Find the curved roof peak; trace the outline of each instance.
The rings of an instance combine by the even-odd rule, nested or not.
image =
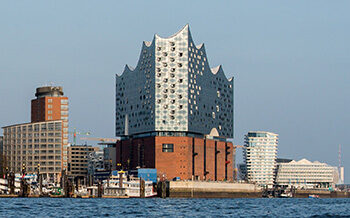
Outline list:
[[[176,33],[168,37],[162,37],[157,34],[155,34],[155,38],[156,37],[164,39],[169,39],[174,37],[185,31],[189,31],[189,24],[186,24],[185,26]]]
[[[204,45],[204,43],[200,43],[202,44],[196,45],[197,50],[198,49],[201,49]]]
[[[211,68],[211,72],[214,74],[217,74],[219,72],[222,65],[219,65],[213,68]]]
[[[144,45],[148,47],[150,47],[152,44],[152,42],[150,41],[143,41]]]
[[[133,71],[135,68],[131,66],[130,66],[127,64],[126,63],[124,70],[124,71],[128,70]]]

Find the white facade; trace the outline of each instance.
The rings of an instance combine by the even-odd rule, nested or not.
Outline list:
[[[227,79],[221,67],[210,69],[205,50],[204,45],[195,46],[190,33],[188,24],[183,29],[169,38],[165,38],[155,35],[153,42],[144,42],[139,60],[135,70],[127,65],[122,75],[116,77],[116,135],[120,136],[159,131],[184,132],[189,132],[207,135],[214,132],[216,136],[233,138],[233,78]]]
[[[329,187],[336,183],[338,179],[337,169],[324,163],[321,163],[317,161],[313,162],[309,161],[305,159],[298,161],[294,160],[288,163],[278,163],[276,181],[276,185],[292,185],[295,187],[313,188],[320,187]]]
[[[278,140],[278,134],[273,133],[269,132],[259,131],[250,131],[245,137],[245,148],[243,151],[244,162],[246,166],[246,174],[245,178],[250,182],[253,182],[262,185],[269,185],[274,183],[275,172],[276,168],[276,160]]]

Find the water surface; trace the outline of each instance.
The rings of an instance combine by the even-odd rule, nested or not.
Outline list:
[[[298,217],[350,217],[350,199],[173,199],[169,198],[165,199],[156,198],[150,199],[86,199],[42,198],[2,198],[0,201],[0,217],[103,217],[107,216],[138,217],[186,217],[190,216],[201,217]]]

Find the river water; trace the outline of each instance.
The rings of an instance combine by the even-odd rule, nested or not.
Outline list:
[[[169,198],[165,199],[156,198],[148,199],[92,199],[36,198],[2,198],[0,201],[0,217],[99,217],[110,216],[114,217],[118,216],[123,217],[187,217],[191,216],[198,217],[350,217],[350,199],[173,199]]]

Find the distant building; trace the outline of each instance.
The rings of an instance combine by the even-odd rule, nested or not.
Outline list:
[[[294,160],[290,159],[280,158],[277,158],[276,161],[277,165],[279,163],[288,163]]]
[[[62,87],[46,86],[44,87],[40,87],[36,89],[36,95],[35,93],[36,99],[31,100],[31,122],[38,122],[54,120],[63,120],[64,122],[68,122],[68,97],[65,97],[63,91]]]
[[[286,163],[278,163],[277,167],[276,184],[279,185],[291,186],[302,188],[324,188],[333,187],[338,180],[337,169],[324,163],[321,163],[317,161],[313,162],[304,159],[297,161],[293,160],[293,161]]]
[[[239,179],[240,180],[246,181],[247,179],[247,171],[246,164],[238,164],[238,169],[239,175],[238,173]]]
[[[69,112],[68,97],[64,97],[63,88],[58,86],[43,86],[45,87],[40,87],[36,89],[36,95],[35,93],[36,99],[31,100],[31,122],[39,122],[57,120],[62,120],[63,128],[64,132],[63,133],[64,138],[63,147],[63,154],[62,152],[63,160],[63,169],[66,169],[67,165],[67,156],[68,134],[68,118]]]
[[[117,165],[116,158],[117,157],[116,150],[116,145],[115,143],[113,144],[109,144],[107,148],[106,146],[103,150],[104,158],[104,168],[108,170],[115,170],[117,169]]]
[[[68,98],[63,96],[63,92],[62,87],[45,86],[36,89],[36,98],[31,101],[31,123],[26,123],[11,125],[3,127],[4,135],[3,155],[5,156],[6,164],[11,172],[21,173],[24,165],[28,173],[34,173],[40,164],[39,168],[45,179],[54,179],[58,181],[62,171],[67,169],[68,122]]]
[[[88,163],[88,174],[89,178],[93,179],[94,182],[101,181],[107,179],[111,174],[111,170],[105,168],[104,153],[103,151],[99,150],[89,154]]]
[[[100,150],[96,150],[96,151],[89,153],[88,158],[88,175],[90,175],[94,176],[94,173],[98,170],[104,170],[104,152]]]
[[[5,159],[3,153],[3,136],[0,136],[0,176],[3,176],[1,175],[5,174]],[[1,178],[3,177],[0,177]]]
[[[36,173],[38,166],[44,179],[50,179],[58,181],[58,178],[61,173],[63,165],[63,156],[62,156],[64,141],[66,139],[63,134],[63,123],[61,119],[56,121],[50,121],[31,123],[19,124],[3,127],[4,135],[3,153],[6,158],[9,171],[20,173],[22,172],[23,163],[25,165],[27,173]]]
[[[244,163],[246,166],[246,177],[247,181],[256,183],[262,185],[270,185],[274,183],[276,166],[276,161],[278,141],[278,134],[262,131],[250,131],[245,137],[245,149],[243,149],[243,153]]]
[[[342,166],[340,167],[338,167],[339,177],[339,182],[337,183],[341,184],[344,184],[344,167]]]
[[[88,174],[88,161],[91,153],[98,151],[99,149],[98,147],[94,147],[85,145],[73,145],[68,147],[68,175],[71,176],[75,177],[86,178]]]
[[[137,66],[133,68],[126,66],[122,75],[116,75],[116,136],[121,136],[121,141],[117,143],[117,163],[121,163],[122,167],[126,169],[134,169],[138,167],[157,168],[157,173],[161,176],[170,179],[178,176],[182,179],[225,180],[233,180],[232,154],[233,146],[227,139],[233,137],[233,78],[227,79],[221,66],[210,68],[205,49],[203,44],[196,46],[192,39],[189,27],[187,24],[182,30],[170,37],[164,38],[156,35],[152,42],[144,42]]]

